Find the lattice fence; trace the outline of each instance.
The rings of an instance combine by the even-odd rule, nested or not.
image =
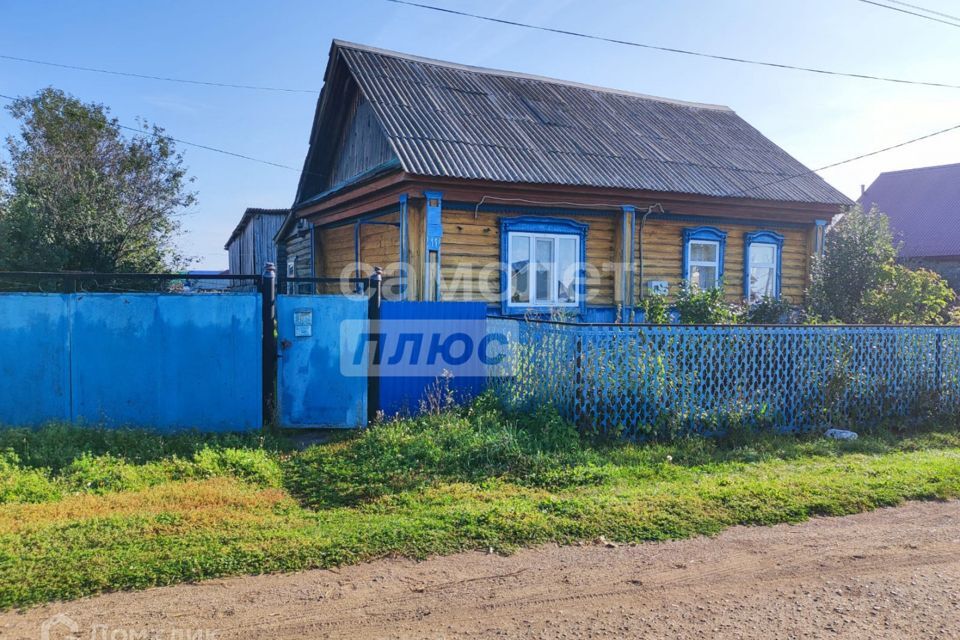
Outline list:
[[[744,326],[695,326],[599,325],[491,319],[488,328],[508,335],[511,376],[494,378],[490,386],[511,405],[551,402],[569,419],[599,432],[622,431],[626,437],[723,430],[734,424],[756,424],[801,429],[823,426],[861,425],[881,418],[911,415],[926,411],[960,411],[960,327]]]

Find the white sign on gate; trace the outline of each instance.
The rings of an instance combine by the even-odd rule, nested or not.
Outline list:
[[[294,333],[295,337],[312,337],[313,312],[311,309],[299,309],[294,311]]]

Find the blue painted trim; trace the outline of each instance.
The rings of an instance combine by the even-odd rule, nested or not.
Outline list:
[[[426,199],[426,248],[424,270],[425,276],[429,276],[430,258],[432,253],[436,254],[436,266],[433,301],[441,301],[441,251],[443,231],[442,217],[443,201],[443,195],[442,191],[427,190],[422,193]],[[435,204],[430,203],[435,200]]]
[[[560,309],[576,309],[582,313],[586,307],[586,241],[589,225],[572,220],[558,218],[524,217],[509,218],[505,217],[500,219],[501,279],[500,293],[501,299],[501,310],[503,315],[523,315],[529,313],[549,313],[547,306],[526,306],[510,305],[507,294],[509,273],[509,233],[516,232],[543,233],[575,235],[579,236],[578,307],[556,307]]]
[[[757,243],[775,245],[776,249],[776,275],[774,287],[774,297],[779,299],[781,294],[782,256],[782,251],[784,240],[784,236],[778,233],[767,230],[748,232],[744,234],[745,243],[744,254],[744,299],[749,302],[750,294],[750,254],[752,245]]]
[[[578,222],[574,220],[559,218],[525,217],[517,217],[511,218],[505,217],[500,219],[501,232],[520,232],[570,234],[585,234],[589,228],[588,224]]]
[[[709,226],[699,226],[701,227],[685,228],[683,232],[682,271],[683,279],[689,283],[690,278],[689,269],[689,245],[691,240],[698,240],[713,241],[718,243],[718,266],[717,283],[718,285],[722,282],[724,274],[725,248],[727,233],[715,227]]]

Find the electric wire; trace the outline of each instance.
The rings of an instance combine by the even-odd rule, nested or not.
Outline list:
[[[665,52],[772,68],[783,69],[826,75],[900,84],[926,86],[943,88],[960,89],[960,84],[915,80],[859,73],[834,71],[826,69],[765,61],[677,48],[601,36],[500,18],[405,0],[384,0],[391,3],[517,27],[553,33],[615,44]]]

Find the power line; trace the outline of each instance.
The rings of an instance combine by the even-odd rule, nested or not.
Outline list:
[[[922,13],[886,4],[872,0],[858,0],[859,2],[914,16],[947,25],[960,28],[960,19],[950,17],[950,21]],[[911,5],[906,3],[896,2],[898,4],[916,9],[932,14],[947,16],[947,14],[943,14],[924,9],[915,5]]]
[[[726,198],[748,193],[755,190],[768,186],[819,172],[899,148],[956,130],[960,130],[960,124],[958,124],[899,143],[837,162],[832,163],[815,169],[809,170],[793,175],[745,189],[726,194]]]
[[[318,90],[308,89],[277,87],[218,82],[159,76],[67,64],[0,54],[0,59],[67,69],[120,76],[187,84],[239,89],[279,92],[316,94]]]
[[[118,128],[152,136],[158,138],[165,138],[187,146],[198,148],[225,155],[271,166],[300,172],[300,170],[295,167],[242,154],[218,148],[173,137],[164,133],[159,133],[141,128],[124,125],[119,123],[115,123]],[[8,95],[0,94],[0,98],[15,102],[17,98]]]
[[[960,123],[953,126],[914,138],[903,142],[866,153],[810,170],[738,191],[725,194],[725,197],[732,197],[748,193],[761,188],[846,164],[868,157],[876,155],[899,148],[956,130],[960,130]],[[271,166],[294,171],[301,171],[294,167],[245,155],[206,145],[192,142],[164,134],[124,125],[118,123],[117,126],[124,129],[161,138],[166,138],[181,144],[214,152]],[[0,98],[12,101],[18,100],[11,96],[0,94]],[[321,175],[314,172],[303,171],[310,174]]]
[[[955,21],[960,22],[960,17],[949,14],[939,11],[928,9],[923,7],[898,0],[887,0],[890,4],[894,4],[914,9],[949,19]]]
[[[742,58],[662,46],[595,35],[477,14],[405,0],[385,0],[388,2],[496,23],[604,42],[646,49],[731,62],[835,76],[902,84],[960,89],[960,85],[956,84],[921,81],[838,71]]]

